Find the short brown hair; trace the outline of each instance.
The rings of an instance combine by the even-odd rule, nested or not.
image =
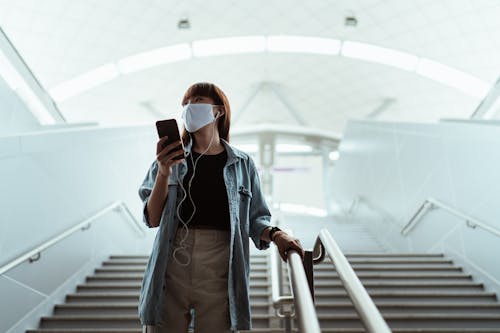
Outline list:
[[[225,94],[219,87],[214,84],[206,82],[199,82],[190,86],[185,93],[182,100],[182,106],[188,103],[188,100],[195,96],[209,97],[213,100],[215,105],[220,105],[223,107],[224,113],[218,120],[218,127],[219,137],[224,139],[229,142],[229,136],[231,113],[229,102]],[[182,128],[182,139],[185,145],[189,140],[189,135],[184,126]]]

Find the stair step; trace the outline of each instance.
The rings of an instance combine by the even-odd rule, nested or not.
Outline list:
[[[373,298],[375,302],[379,301],[380,302],[386,301],[387,302],[403,301],[410,302],[442,302],[446,301],[461,302],[496,302],[496,294],[489,292],[446,292],[438,291],[434,292],[424,291],[407,291],[403,290],[387,292],[388,291],[372,291],[368,290],[369,295]],[[315,291],[315,297],[316,303],[334,302],[336,303],[344,301],[348,299],[346,291],[330,291],[326,292],[322,291]]]
[[[477,327],[473,328],[461,328],[457,329],[453,328],[397,328],[392,330],[393,333],[500,333],[500,328],[484,328]],[[81,329],[83,328],[65,328],[61,329],[53,328],[47,328],[43,329],[27,330],[26,333],[142,333],[142,329],[127,329],[99,328],[95,329],[89,328]],[[365,333],[365,329],[347,328],[321,328],[322,333]],[[250,331],[237,331],[240,333],[284,333],[284,329],[255,328]],[[292,332],[298,332],[298,329],[293,329]]]
[[[54,315],[58,315],[62,316],[69,315],[109,315],[113,314],[124,315],[138,315],[138,302],[124,302],[120,303],[116,302],[114,303],[68,303],[55,305],[54,311]],[[269,304],[266,302],[252,302],[251,307],[252,314],[267,314],[269,310]]]
[[[430,328],[436,328],[443,327],[456,329],[465,327],[472,328],[477,327],[479,323],[481,327],[496,328],[500,328],[500,315],[496,314],[383,314],[385,319],[390,328],[403,328],[407,327]],[[363,325],[357,315],[336,315],[331,314],[319,316],[320,324],[321,328],[331,327],[329,328],[340,327],[363,328]]]
[[[40,328],[104,328],[102,327],[111,328],[127,328],[131,329],[141,327],[140,321],[138,315],[113,315],[112,316],[102,315],[97,316],[93,315],[89,316],[81,315],[62,316],[56,315],[49,317],[42,317],[40,323]]]
[[[444,257],[444,254],[434,253],[379,253],[348,253],[344,255],[347,258],[360,258],[358,257],[365,258],[397,258],[404,257],[415,258],[413,257],[429,258]],[[330,258],[326,257],[325,260],[331,260]]]
[[[367,279],[394,279],[399,280],[403,279],[406,281],[410,279],[438,279],[442,280],[447,279],[453,280],[458,279],[462,279],[471,280],[472,276],[469,274],[465,274],[461,272],[453,273],[455,272],[447,273],[437,274],[433,272],[423,272],[401,273],[390,272],[378,273],[362,272],[357,274],[360,280]],[[339,275],[335,271],[331,270],[324,270],[322,271],[314,271],[314,279],[338,279]]]
[[[41,329],[30,330],[26,330],[26,333],[142,333],[142,328],[39,328]]]
[[[386,264],[379,265],[375,265],[371,264],[367,265],[363,265],[353,264],[352,267],[355,272],[370,271],[381,271],[379,272],[388,271],[414,271],[443,272],[443,273],[452,271],[461,272],[463,268],[454,266],[444,265],[385,265]],[[318,265],[314,267],[314,271],[334,271],[334,266]]]
[[[423,302],[417,303],[412,303],[400,302],[396,303],[384,302],[375,302],[375,304],[382,314],[389,313],[409,312],[417,314],[432,313],[465,313],[469,314],[473,313],[486,314],[500,314],[500,304],[496,303],[475,303],[471,304],[463,303],[427,303]],[[315,306],[318,314],[328,314],[335,313],[337,314],[348,313],[352,314],[357,312],[351,302],[337,303],[339,304],[316,304]]]
[[[131,281],[129,282],[135,281],[142,282],[144,275],[140,274],[130,273],[132,274],[124,273],[100,273],[85,277],[87,282],[95,282],[99,281],[106,282],[104,281],[116,282]],[[250,280],[267,281],[268,277],[268,274],[260,273],[254,275],[251,271],[250,276]]]
[[[138,304],[139,298],[139,292],[114,292],[105,291],[101,292],[96,292],[74,293],[66,295],[66,302],[71,303],[96,303],[134,302]],[[270,294],[268,291],[256,291],[250,290],[250,298],[251,302],[257,302],[268,301]]]

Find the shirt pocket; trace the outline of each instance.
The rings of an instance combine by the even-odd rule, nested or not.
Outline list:
[[[239,203],[240,223],[243,231],[244,230],[248,235],[249,231],[249,218],[250,204],[252,196],[252,192],[248,189],[245,186],[241,185],[238,190],[239,196],[239,200],[238,205]]]

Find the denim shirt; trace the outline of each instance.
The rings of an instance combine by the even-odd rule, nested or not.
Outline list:
[[[261,235],[265,228],[270,226],[271,215],[260,188],[260,179],[253,160],[249,155],[237,149],[221,138],[221,142],[225,147],[227,154],[227,162],[223,169],[223,176],[227,191],[230,221],[230,249],[228,279],[229,308],[231,325],[233,330],[246,330],[251,329],[251,323],[249,293],[249,237],[258,249],[263,250],[269,248],[269,243],[260,239]],[[154,241],[152,252],[149,258],[142,282],[138,308],[141,325],[157,325],[163,321],[165,301],[165,276],[169,259],[172,254],[172,247],[179,221],[175,210],[182,197],[182,190],[177,182],[177,176],[181,184],[187,172],[187,161],[172,166],[172,172],[168,179],[168,196],[162,212],[159,228]],[[143,222],[149,227],[146,205],[153,188],[158,170],[157,159],[150,167],[138,192],[143,202]],[[192,143],[191,139],[184,149],[190,154]]]

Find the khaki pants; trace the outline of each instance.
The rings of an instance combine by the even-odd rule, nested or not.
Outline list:
[[[194,321],[195,333],[231,332],[230,327],[228,295],[229,239],[230,232],[210,229],[190,229],[184,244],[187,251],[179,250],[176,255],[177,260],[182,264],[186,264],[188,260],[188,253],[191,257],[190,263],[186,266],[180,265],[172,256],[169,260],[166,276],[166,283],[165,294],[167,298],[166,305],[165,321],[160,325],[154,326],[144,326],[143,333],[186,333],[191,320],[190,308],[194,308],[195,316]],[[177,232],[173,250],[178,247],[180,241],[186,230],[181,228]]]

